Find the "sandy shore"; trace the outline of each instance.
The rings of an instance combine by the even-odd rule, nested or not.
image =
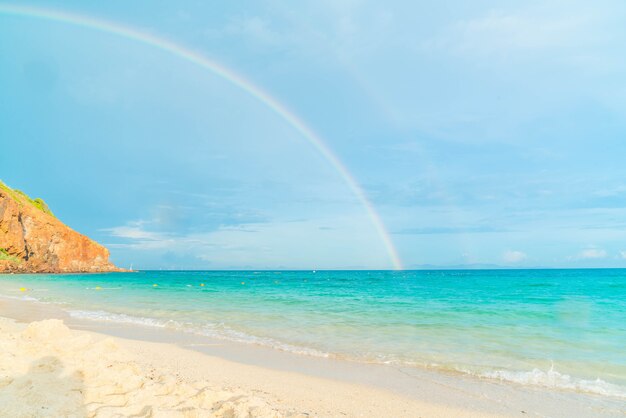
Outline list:
[[[372,388],[235,363],[167,344],[121,339],[90,332],[71,330],[59,319],[51,319],[24,324],[0,317],[0,417],[161,416],[202,417],[208,416],[229,417],[390,416],[399,417],[485,417],[494,415],[423,403]]]
[[[80,417],[84,416],[189,417],[554,417],[626,417],[623,402],[584,394],[552,391],[417,369],[406,369],[300,356],[260,347],[212,340],[202,337],[157,329],[75,320],[59,309],[45,304],[0,298],[0,417]]]

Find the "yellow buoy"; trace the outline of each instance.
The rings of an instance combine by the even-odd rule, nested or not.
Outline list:
[[[102,287],[98,286],[96,286],[95,289],[98,290],[102,290]]]
[[[28,289],[24,287],[21,287],[19,290],[23,292],[27,291]]]
[[[241,282],[241,285],[245,285],[245,282]]]
[[[158,284],[153,284],[153,287],[158,287]]]
[[[201,283],[200,286],[203,287],[206,285],[203,283]]]

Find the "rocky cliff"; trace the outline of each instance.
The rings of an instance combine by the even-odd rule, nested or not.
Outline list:
[[[0,181],[0,273],[14,272],[19,273],[45,273],[100,272],[123,271],[109,262],[109,253],[106,248],[70,228],[57,219],[52,213],[43,200],[30,198],[21,191],[11,189]]]

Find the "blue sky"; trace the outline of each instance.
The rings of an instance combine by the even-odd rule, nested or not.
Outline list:
[[[238,72],[276,98],[313,128],[352,173],[385,223],[405,267],[495,265],[514,267],[626,267],[626,28],[626,4],[619,1],[437,2],[311,1],[207,2],[113,1],[87,4],[79,1],[47,1],[27,4],[104,19],[172,40]],[[391,261],[366,211],[334,168],[295,129],[253,97],[220,77],[163,51],[111,34],[55,22],[0,14],[0,177],[9,185],[45,199],[61,220],[109,247],[116,264],[141,268],[389,268]]]

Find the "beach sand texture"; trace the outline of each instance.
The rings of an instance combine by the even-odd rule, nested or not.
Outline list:
[[[185,382],[175,376],[159,374],[157,370],[147,370],[131,359],[131,355],[111,338],[103,338],[96,342],[92,335],[69,330],[60,320],[52,319],[32,323],[27,326],[19,325],[9,320],[2,320],[0,324],[2,335],[0,365],[1,376],[0,385],[0,415],[9,417],[52,416],[64,417],[105,416],[213,416],[224,417],[237,416],[268,417],[299,416],[289,412],[280,412],[258,397],[232,390],[212,388],[205,382]]]
[[[0,317],[0,417],[208,417],[309,417],[313,416],[440,417],[480,417],[492,415],[423,403],[372,388],[235,363],[183,349],[172,345],[114,338],[90,332],[69,329],[60,319],[50,319],[24,324]]]

